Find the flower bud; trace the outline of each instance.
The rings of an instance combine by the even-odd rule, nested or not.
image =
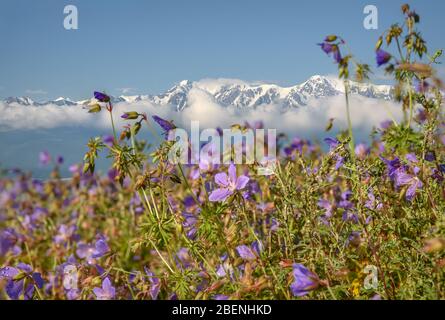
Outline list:
[[[325,41],[328,42],[333,42],[337,40],[337,36],[335,35],[328,35],[327,37],[326,35]]]
[[[95,104],[91,106],[88,112],[91,113],[97,113],[101,111],[101,106],[99,104]]]
[[[126,112],[120,117],[127,120],[133,120],[138,118],[139,117],[139,113],[134,111],[129,111],[131,112]]]
[[[141,124],[142,123],[139,122],[135,123],[133,127],[133,132],[135,136],[139,131],[141,128]]]
[[[95,91],[94,94],[95,99],[99,101],[100,102],[110,102],[110,100],[111,100],[109,96],[101,92],[99,92]]]
[[[382,36],[381,38],[380,36],[376,44],[375,50],[379,50],[380,49],[383,42]]]
[[[401,8],[402,12],[402,13],[406,14],[410,9],[410,6],[408,4],[404,4],[404,6],[403,4]]]

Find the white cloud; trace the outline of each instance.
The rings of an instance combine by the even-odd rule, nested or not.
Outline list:
[[[189,128],[191,121],[199,121],[202,129],[219,127],[228,128],[233,124],[262,120],[268,128],[274,128],[281,132],[309,137],[318,132],[322,132],[326,124],[330,118],[335,118],[334,129],[345,129],[347,126],[344,97],[340,96],[324,99],[314,99],[306,106],[285,111],[278,105],[266,105],[242,111],[232,107],[224,107],[217,103],[209,93],[201,89],[194,87],[189,93],[188,105],[182,112],[176,112],[174,106],[161,106],[153,105],[147,102],[129,103],[121,103],[114,105],[114,112],[118,128],[127,122],[119,118],[124,111],[132,111],[145,112],[149,115],[155,114],[166,119],[172,119],[178,127]],[[75,127],[109,128],[109,117],[106,111],[96,114],[91,114],[79,106],[58,106],[54,105],[40,106],[32,106],[8,105],[0,102],[0,131],[19,129],[36,129],[77,126]],[[350,100],[351,113],[354,129],[368,133],[372,127],[393,117],[397,120],[402,119],[401,107],[397,104],[392,102],[373,99],[353,95]]]
[[[194,87],[189,94],[188,107],[181,112],[168,113],[167,118],[174,119],[178,125],[188,128],[191,120],[200,121],[200,128],[213,128],[219,126],[227,129],[233,124],[237,123],[241,124],[245,121],[252,122],[262,120],[268,128],[275,128],[279,132],[283,132],[305,136],[309,136],[315,133],[323,131],[330,118],[335,118],[334,124],[336,129],[346,129],[347,123],[345,100],[343,96],[338,96],[325,99],[313,99],[307,106],[291,109],[284,111],[280,105],[265,105],[252,109],[240,111],[232,107],[224,107],[214,101],[213,97],[206,92]],[[353,95],[350,99],[351,116],[354,129],[369,133],[373,126],[378,126],[381,122],[393,118],[398,121],[402,118],[401,108],[397,103],[362,97]]]
[[[46,91],[39,89],[28,89],[24,92],[27,94],[32,95],[46,95],[47,93]]]
[[[68,126],[87,126],[89,125],[96,126],[102,123],[93,117],[80,107],[76,106],[68,106],[60,107],[55,105],[37,106],[24,106],[13,104],[11,105],[0,103],[0,130],[3,131],[22,129],[26,130],[52,128]]]
[[[125,88],[117,88],[118,91],[125,95],[128,94],[134,93],[137,89],[138,88],[127,87],[123,87]]]

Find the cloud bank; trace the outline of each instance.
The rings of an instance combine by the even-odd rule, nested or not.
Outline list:
[[[213,96],[204,90],[195,87],[189,92],[187,108],[178,113],[173,106],[164,106],[154,105],[148,102],[124,103],[115,104],[114,114],[117,119],[124,111],[132,111],[145,112],[149,115],[157,115],[167,119],[172,119],[178,127],[189,128],[191,121],[199,121],[202,129],[219,127],[228,128],[233,124],[262,120],[268,128],[275,128],[278,132],[293,133],[301,136],[309,135],[322,131],[331,117],[335,119],[334,128],[338,130],[345,129],[347,125],[345,106],[345,100],[343,96],[312,100],[307,106],[286,110],[279,105],[273,104],[240,110],[233,107],[226,107],[219,104],[214,100]],[[55,105],[31,106],[11,105],[0,103],[0,131],[46,129],[65,127],[83,127],[105,129],[110,127],[108,113],[103,111],[97,114],[90,114],[80,106],[59,106]],[[393,102],[378,100],[352,95],[350,101],[352,120],[355,130],[367,132],[373,127],[388,119],[400,120],[402,115],[400,106]],[[118,119],[118,126],[122,126],[126,121]]]

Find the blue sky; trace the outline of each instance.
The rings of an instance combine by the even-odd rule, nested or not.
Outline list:
[[[122,88],[134,88],[126,94],[147,93],[159,94],[183,79],[198,80],[204,78],[233,78],[268,81],[284,85],[296,84],[315,74],[327,74],[335,72],[335,67],[316,45],[326,34],[335,33],[343,35],[356,55],[364,61],[370,61],[374,65],[373,47],[380,33],[394,21],[400,20],[400,6],[406,1],[381,1],[361,0],[325,1],[316,0],[288,1],[233,0],[215,1],[192,0],[186,1],[144,0],[1,0],[0,5],[0,97],[28,95],[38,100],[65,96],[77,99],[90,97],[93,89],[105,90],[112,94],[122,94]],[[445,10],[445,0],[409,1],[422,18],[421,27],[431,49],[445,48],[443,14]],[[79,30],[66,31],[63,27],[63,7],[70,4],[76,5],[79,11]],[[363,8],[370,3],[379,8],[379,30],[364,30],[363,25]]]

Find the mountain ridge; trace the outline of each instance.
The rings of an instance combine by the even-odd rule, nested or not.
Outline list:
[[[255,108],[261,105],[280,103],[286,108],[294,108],[306,106],[310,99],[316,99],[340,95],[344,93],[344,87],[342,81],[335,78],[326,76],[314,75],[302,83],[293,86],[285,87],[276,84],[248,82],[237,79],[205,79],[197,81],[182,80],[164,93],[157,95],[134,95],[128,96],[122,95],[117,97],[111,96],[113,103],[124,103],[147,102],[157,105],[173,105],[177,111],[182,111],[187,105],[189,94],[193,89],[201,90],[213,97],[215,101],[224,106],[232,106],[236,108]],[[393,99],[393,88],[388,85],[379,85],[350,81],[351,94],[377,99],[389,100]],[[37,102],[28,97],[9,97],[2,101],[7,105],[37,106],[56,105],[61,107],[66,106],[84,106],[92,102],[91,99],[76,101],[63,97],[43,102]]]

